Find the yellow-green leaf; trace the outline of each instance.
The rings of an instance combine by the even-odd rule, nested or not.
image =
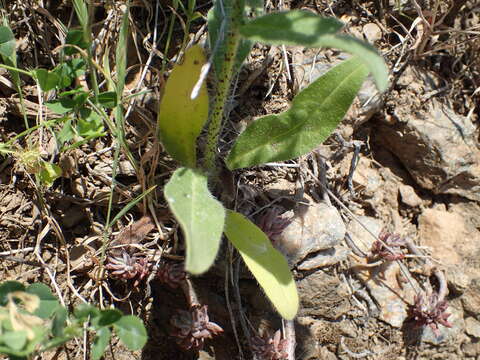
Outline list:
[[[206,60],[203,50],[198,44],[186,51],[186,52],[182,63],[176,65],[172,71],[166,85],[164,94],[160,104],[158,120],[158,126],[160,139],[168,153],[176,160],[185,166],[192,167],[196,167],[196,140],[202,129],[208,117],[208,96],[205,83],[202,86],[196,99],[191,99],[192,91],[199,78],[202,66],[205,64]]]
[[[281,253],[274,248],[266,235],[254,224],[242,215],[233,211],[227,210],[227,216],[225,222],[225,234],[239,252],[246,264],[261,286],[272,303],[283,318],[290,320],[294,318],[298,310],[299,300],[297,291],[294,280],[286,260]]]

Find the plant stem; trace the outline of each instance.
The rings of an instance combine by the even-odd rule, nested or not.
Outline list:
[[[236,55],[240,37],[239,29],[243,18],[243,0],[228,0],[224,1],[225,19],[227,31],[225,35],[225,52],[220,71],[217,75],[217,91],[210,120],[207,131],[207,142],[206,144],[204,165],[211,178],[215,178],[217,173],[216,162],[218,141],[223,122],[224,111],[226,102],[228,98],[235,65]]]

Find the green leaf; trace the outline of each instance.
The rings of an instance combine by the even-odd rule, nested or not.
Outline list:
[[[122,343],[127,346],[131,350],[137,350],[141,349],[145,345],[148,338],[146,329],[143,323],[140,319],[132,315],[123,316],[123,317],[113,325],[117,334]]]
[[[39,297],[40,301],[39,307],[35,311],[33,314],[43,319],[49,318],[60,306],[58,299],[53,295],[49,287],[42,283],[35,283],[28,286],[25,291],[28,293],[36,295]]]
[[[0,26],[0,55],[1,55],[7,58],[10,58],[15,55],[15,51],[16,43],[14,35],[10,28],[7,26]]]
[[[2,342],[6,344],[11,348],[14,350],[22,350],[26,344],[27,342],[27,331],[23,330],[17,330],[19,331],[15,331],[11,332],[11,331],[5,333],[1,335],[2,337]]]
[[[45,69],[40,68],[35,70],[34,69],[33,73],[38,81],[40,88],[44,91],[48,91],[53,89],[57,86],[60,81],[59,77],[55,72],[51,72]]]
[[[239,252],[246,264],[261,286],[272,303],[283,318],[290,320],[294,318],[298,310],[299,304],[299,299],[294,280],[290,271],[287,261],[279,251],[274,248],[266,235],[254,224],[244,216],[234,211],[227,210],[227,216],[225,222],[225,234]]]
[[[95,329],[100,329],[99,328],[112,325],[114,323],[119,320],[123,316],[122,312],[116,309],[109,309],[105,310],[101,310],[99,316],[96,316],[92,321],[92,325],[93,325]]]
[[[60,306],[55,310],[52,322],[52,334],[56,337],[60,337],[64,335],[64,331],[68,314],[67,310],[62,306]]]
[[[361,41],[353,37],[346,35],[333,34],[323,36],[320,41],[322,47],[330,47],[340,49],[353,55],[359,57],[368,68],[376,83],[378,89],[381,93],[386,90],[388,86],[388,69],[383,58],[378,53],[376,49],[371,45],[363,41]]]
[[[127,58],[127,47],[129,32],[128,30],[129,26],[129,6],[130,2],[126,2],[125,12],[123,13],[119,36],[116,48],[115,56],[117,76],[116,90],[117,98],[117,103],[119,104],[119,108],[117,108],[118,113],[117,117],[123,117],[123,113],[123,109],[120,107],[122,94],[123,94],[126,76]],[[124,118],[116,120],[119,120],[124,121]]]
[[[79,22],[83,29],[84,29],[88,28],[89,20],[89,14],[86,1],[84,0],[72,0],[75,12],[78,18]]]
[[[183,63],[175,66],[165,86],[165,91],[160,104],[158,120],[158,126],[160,139],[168,153],[176,160],[185,166],[196,167],[196,140],[202,129],[208,117],[208,108],[209,102],[205,82],[202,86],[197,97],[192,100],[191,94],[194,87],[199,78],[202,67],[206,63],[206,58],[200,45],[196,45],[186,51]]]
[[[243,37],[267,44],[276,45],[284,44],[293,45],[299,45],[309,47],[328,47],[337,48],[360,57],[364,63],[367,65],[375,80],[379,91],[383,91],[387,88],[388,82],[388,70],[384,60],[378,53],[374,47],[367,43],[347,35],[336,34],[344,24],[333,18],[324,18],[307,11],[296,10],[286,12],[274,13],[263,16],[256,19],[243,26],[240,31]]]
[[[165,187],[165,197],[173,213],[180,224],[186,239],[186,270],[194,274],[200,274],[206,271],[211,265],[215,259],[219,247],[223,229],[225,211],[221,203],[214,198],[209,192],[207,184],[207,177],[203,174],[196,170],[184,168],[179,168],[174,173],[167,185]]]
[[[80,136],[84,137],[95,136],[100,135],[104,129],[102,117],[90,108],[83,107],[79,112],[80,117],[77,121],[77,131]]]
[[[98,330],[94,339],[94,342],[91,349],[91,353],[92,359],[97,360],[98,360],[102,357],[109,342],[111,336],[111,332],[109,328],[107,327],[103,327]]]
[[[84,34],[82,30],[78,30],[72,29],[74,30],[69,30],[66,36],[65,43],[75,45],[82,49],[86,49],[88,48],[88,44],[85,40]],[[72,55],[78,52],[75,48],[71,47],[66,47],[64,50],[66,55]]]
[[[368,73],[366,66],[357,58],[352,58],[338,65],[319,78],[302,91],[295,97],[289,110],[278,115],[268,115],[254,121],[238,138],[228,156],[226,162],[229,169],[234,169],[252,166],[274,161],[284,161],[307,153],[327,139],[345,115]]]
[[[58,88],[62,89],[71,85],[74,80],[85,73],[86,65],[85,60],[81,58],[74,58],[70,60],[62,63],[55,68],[53,72],[59,76]]]
[[[61,130],[57,133],[56,134],[56,138],[59,144],[63,145],[73,139],[75,134],[72,125],[72,119],[68,116],[65,121]]]
[[[99,316],[100,312],[101,311],[97,308],[89,304],[82,303],[74,309],[73,313],[76,318],[81,321],[85,321],[90,317],[94,317]]]
[[[115,92],[111,91],[109,92],[103,92],[98,95],[98,103],[104,107],[109,108],[113,108],[118,105],[117,104],[117,95]]]
[[[42,161],[41,166],[41,170],[39,174],[39,178],[42,184],[48,187],[52,186],[54,181],[62,175],[62,169],[57,165],[46,161]]]
[[[47,102],[45,103],[46,107],[55,113],[60,114],[64,114],[73,110],[75,106],[75,103],[73,99],[66,97],[63,97],[56,99]]]
[[[333,18],[327,18],[321,17],[309,11],[301,10],[294,10],[290,11],[272,13],[257,18],[242,26],[240,30],[241,35],[252,40],[264,43],[282,45],[282,44],[291,45],[299,45],[311,47],[318,47],[318,41],[323,35],[336,33],[343,27],[343,23]]]
[[[7,304],[8,300],[7,295],[12,292],[19,291],[25,291],[25,287],[22,283],[15,281],[6,281],[0,284],[0,306],[4,306]]]

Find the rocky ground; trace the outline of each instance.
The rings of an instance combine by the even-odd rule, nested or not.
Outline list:
[[[310,154],[296,160],[234,173],[237,209],[271,232],[273,244],[286,255],[295,275],[301,298],[301,308],[295,323],[297,347],[294,359],[480,359],[480,60],[480,4],[474,1],[352,1],[320,1],[268,3],[267,9],[304,8],[345,21],[348,32],[375,45],[386,58],[391,72],[391,85],[386,94],[378,95],[372,81],[366,83],[343,123],[329,139]],[[145,349],[133,356],[144,359],[251,358],[260,334],[271,335],[283,325],[249,274],[225,245],[214,268],[199,278],[191,279],[201,303],[208,305],[210,319],[224,329],[223,335],[213,338],[200,353],[183,351],[172,336],[172,317],[188,306],[183,292],[162,275],[164,263],[182,263],[182,236],[164,202],[161,188],[176,165],[163,153],[155,138],[156,105],[165,74],[151,70],[140,80],[141,68],[152,51],[151,39],[146,36],[155,26],[164,27],[166,16],[154,20],[155,5],[140,1],[132,10],[133,37],[129,49],[130,72],[126,89],[149,89],[158,95],[135,102],[127,120],[127,144],[143,166],[139,174],[122,156],[114,205],[116,213],[151,184],[158,185],[151,199],[132,208],[110,235],[114,243],[134,242],[150,265],[145,278],[125,281],[109,274],[99,279],[97,273],[112,176],[112,137],[108,135],[58,155],[50,133],[33,132],[28,141],[38,143],[45,159],[55,159],[64,171],[49,189],[39,189],[21,161],[11,156],[0,158],[0,279],[48,283],[70,305],[78,303],[80,297],[107,306],[111,304],[142,317],[148,326],[149,341]],[[336,51],[256,46],[241,72],[222,146],[227,150],[231,137],[260,115],[284,111],[296,93],[347,55]],[[58,44],[60,31],[55,19],[68,23],[72,7],[59,1],[41,5],[9,4],[19,51],[19,67],[50,66],[57,61],[51,52]],[[0,72],[0,135],[5,142],[23,131],[17,96],[6,72]],[[108,29],[104,44],[115,45],[116,6],[98,5],[95,19]],[[31,124],[44,115],[34,84],[25,80],[25,97]],[[83,349],[71,343],[58,353],[63,358],[83,358]],[[132,358],[132,354],[114,342],[106,356],[114,358]],[[192,43],[204,35],[203,20],[192,28]],[[431,322],[427,325],[418,320],[421,310]],[[179,26],[173,43],[179,44],[183,35]],[[161,69],[161,57],[154,57],[151,65]],[[380,237],[394,250],[390,252],[376,240]],[[167,57],[174,57],[176,49],[174,45]],[[211,5],[198,6],[202,13]],[[21,138],[19,147],[29,142]]]

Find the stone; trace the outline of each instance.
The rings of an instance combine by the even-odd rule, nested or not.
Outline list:
[[[478,278],[473,280],[468,288],[464,293],[461,298],[462,304],[465,311],[479,320],[480,320],[480,311],[479,313],[480,305],[480,279]]]
[[[293,212],[293,220],[285,229],[275,242],[276,246],[287,258],[291,266],[296,265],[310,254],[337,246],[344,239],[345,233],[345,226],[338,210],[334,207],[325,203],[312,203],[309,205],[299,205]]]
[[[480,322],[474,318],[472,317],[467,317],[465,320],[465,330],[468,335],[478,338],[480,338]]]
[[[349,290],[347,285],[339,280],[338,277],[329,275],[320,270],[309,275],[297,282],[297,286],[300,296],[301,304],[298,316],[320,316],[327,319],[336,320],[346,313],[350,309],[349,296]]]
[[[478,244],[480,244],[480,231],[474,229],[467,225],[464,218],[456,213],[435,209],[425,209],[419,217],[418,222],[418,228],[421,244],[430,248],[434,257],[440,261],[443,265],[458,265],[463,264],[466,258],[474,256],[480,250]]]
[[[377,24],[373,23],[368,23],[363,26],[363,33],[368,42],[373,43],[376,41],[380,40],[382,37],[382,33],[381,29]]]
[[[318,268],[330,266],[338,263],[342,261],[346,260],[350,250],[342,246],[337,246],[329,249],[322,250],[317,253],[311,255],[297,265],[297,269],[302,271],[311,270]]]
[[[411,207],[418,207],[422,205],[422,200],[416,193],[413,187],[408,185],[403,184],[399,186],[399,192],[400,198],[403,204],[404,204]]]
[[[462,350],[466,356],[471,356],[472,358],[480,354],[480,342],[473,342],[471,343],[464,343],[462,346]]]
[[[424,109],[416,112],[405,113],[394,125],[380,124],[376,129],[376,137],[383,146],[396,155],[416,182],[422,187],[431,191],[435,194],[452,194],[461,196],[471,200],[480,201],[480,151],[477,146],[476,129],[468,117],[458,115],[451,109],[443,105],[437,99],[432,99]]]

